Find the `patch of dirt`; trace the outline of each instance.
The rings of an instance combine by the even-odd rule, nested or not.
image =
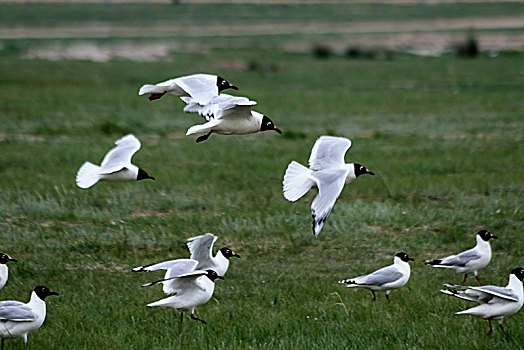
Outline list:
[[[53,60],[89,60],[99,62],[104,62],[114,59],[124,59],[136,61],[159,61],[169,59],[170,51],[179,51],[205,53],[216,46],[224,46],[223,40],[217,40],[216,44],[190,39],[212,37],[231,37],[230,45],[245,47],[250,46],[250,41],[246,37],[258,35],[308,35],[302,39],[293,39],[279,38],[279,45],[285,50],[293,52],[310,52],[316,40],[336,52],[343,54],[350,47],[377,49],[404,52],[425,56],[436,56],[452,50],[456,44],[465,40],[468,32],[474,31],[481,50],[494,52],[507,50],[524,51],[524,17],[520,16],[494,18],[471,18],[399,21],[350,22],[338,23],[312,22],[300,23],[294,22],[258,23],[211,24],[203,26],[198,24],[163,23],[152,24],[146,32],[138,27],[121,26],[112,24],[86,23],[75,25],[62,25],[51,27],[26,27],[2,28],[0,23],[0,39],[27,39],[34,38],[57,39],[81,39],[76,41],[47,44],[37,44],[29,49],[23,57]],[[95,43],[92,38],[119,38],[127,40],[114,43]],[[138,42],[133,38],[150,38],[149,42]],[[239,70],[245,69],[245,63],[236,63]],[[317,35],[326,35],[325,39]],[[242,39],[237,39],[240,32]]]

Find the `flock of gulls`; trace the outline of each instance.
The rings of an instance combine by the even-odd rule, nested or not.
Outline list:
[[[161,83],[143,85],[138,92],[140,96],[148,94],[150,102],[159,99],[166,95],[178,96],[186,104],[184,112],[198,113],[207,123],[191,126],[185,135],[197,135],[196,142],[206,141],[212,134],[241,135],[270,130],[283,134],[269,117],[252,110],[256,103],[247,98],[223,94],[224,89],[239,89],[221,76],[207,74],[195,74],[169,80]],[[190,255],[188,259],[184,258],[164,261],[134,268],[134,272],[166,271],[164,278],[142,285],[149,286],[161,284],[167,297],[146,306],[171,308],[180,313],[181,323],[185,312],[189,312],[192,319],[207,323],[195,315],[195,309],[209,301],[214,293],[215,281],[224,278],[229,266],[229,258],[240,256],[227,247],[220,248],[213,257],[213,247],[218,237],[209,233],[187,239],[187,245]],[[363,165],[356,163],[345,164],[344,155],[351,146],[351,141],[346,138],[321,135],[315,142],[309,160],[309,168],[293,160],[287,167],[283,181],[283,194],[286,199],[294,203],[316,185],[318,192],[311,205],[313,235],[318,236],[345,185],[361,175],[376,175]],[[488,334],[492,334],[492,320],[497,320],[503,331],[502,319],[519,311],[524,303],[523,279],[524,269],[519,267],[511,270],[508,284],[504,287],[488,285],[482,286],[477,272],[489,264],[491,257],[490,240],[499,238],[484,229],[476,234],[476,246],[458,254],[424,262],[429,266],[450,269],[464,275],[463,284],[472,272],[480,286],[468,286],[445,284],[441,292],[458,298],[479,303],[475,307],[455,313],[477,316],[488,320],[490,328]],[[116,146],[106,154],[99,166],[86,161],[77,172],[76,183],[81,188],[90,188],[100,181],[113,182],[123,182],[156,179],[144,170],[131,163],[132,156],[142,147],[140,141],[130,133],[115,142]],[[43,324],[46,314],[45,297],[59,294],[44,286],[36,286],[28,303],[17,301],[0,301],[0,333],[2,350],[5,338],[23,338],[26,343],[28,333],[35,331]],[[389,302],[389,293],[406,285],[410,277],[410,261],[415,260],[403,251],[394,256],[393,264],[379,269],[369,274],[342,280],[338,283],[370,290],[376,300],[375,291],[384,291]],[[18,261],[5,253],[0,253],[0,290],[4,287],[8,278],[7,263]]]

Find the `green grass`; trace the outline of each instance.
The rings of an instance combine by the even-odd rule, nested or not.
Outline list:
[[[374,20],[386,21],[397,20],[483,17],[504,16],[514,16],[524,11],[524,4],[516,2],[483,2],[479,3],[467,4],[460,3],[415,5],[371,4],[353,4],[349,3],[333,4],[288,5],[212,4],[184,4],[177,6],[166,4],[72,4],[61,6],[54,4],[1,4],[3,11],[0,12],[0,26],[50,26],[68,23],[113,23],[126,25],[149,24],[156,22],[183,23],[193,23],[198,20],[204,23],[227,23],[231,24],[249,22],[258,23],[290,21],[301,23],[308,21],[322,19],[332,22],[354,22]]]
[[[32,287],[42,283],[62,294],[48,299],[48,319],[40,330],[28,336],[34,349],[273,349],[395,349],[518,349],[524,341],[523,311],[505,320],[506,332],[486,337],[487,321],[452,314],[471,305],[438,293],[442,283],[460,283],[462,275],[426,267],[421,262],[472,247],[476,231],[486,228],[501,238],[493,242],[494,260],[479,274],[485,283],[505,286],[510,269],[523,265],[523,117],[522,54],[502,54],[496,58],[458,59],[454,57],[424,58],[397,55],[391,60],[351,60],[336,56],[326,60],[257,47],[215,49],[206,54],[174,53],[169,61],[142,63],[119,60],[104,62],[22,60],[13,53],[3,54],[0,61],[0,228],[3,250],[20,260],[10,266],[10,281],[0,292],[0,299],[28,300]],[[270,132],[244,136],[214,136],[200,145],[184,135],[187,128],[202,121],[196,116],[182,113],[182,101],[167,97],[153,103],[135,95],[141,84],[200,71],[219,73],[241,88],[238,93],[259,101],[256,110],[269,115],[284,132],[283,136]],[[166,309],[147,309],[146,304],[164,297],[159,287],[143,288],[139,285],[162,277],[162,273],[133,274],[132,267],[165,259],[188,257],[184,239],[207,232],[219,235],[217,247],[230,246],[243,257],[232,262],[225,281],[217,281],[214,299],[196,310],[209,326],[188,319],[180,326],[178,314]],[[282,197],[281,181],[287,164],[293,159],[305,164],[316,137],[325,134],[349,137],[354,142],[345,160],[360,162],[377,173],[346,186],[318,239],[312,236],[309,206],[315,191],[293,204]],[[117,138],[131,131],[142,141],[142,147],[132,161],[146,170],[158,180],[119,184],[101,183],[86,191],[75,186],[75,173],[84,161],[99,162]],[[381,293],[373,304],[368,290],[348,290],[335,281],[368,272],[392,262],[392,256],[401,250],[416,258],[410,282],[401,290],[392,292],[389,304]],[[237,69],[231,62],[256,63],[256,67],[272,65],[277,69]],[[8,349],[25,349],[22,340],[7,340]],[[14,41],[18,46],[31,45],[32,41]],[[67,10],[67,6],[57,6],[57,14]]]

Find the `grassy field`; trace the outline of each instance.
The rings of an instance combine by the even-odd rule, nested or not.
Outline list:
[[[7,286],[0,291],[0,299],[28,300],[32,287],[42,283],[62,294],[48,299],[48,318],[41,330],[28,336],[33,349],[275,349],[395,349],[519,349],[524,342],[524,311],[505,320],[506,332],[486,337],[487,321],[452,314],[471,305],[438,293],[442,283],[461,283],[461,275],[425,267],[422,261],[473,247],[475,233],[484,227],[501,238],[493,243],[494,259],[479,275],[486,284],[506,285],[510,269],[524,264],[522,196],[524,191],[522,129],[524,95],[522,53],[502,53],[495,58],[460,59],[448,54],[436,59],[399,55],[387,60],[332,58],[321,60],[309,54],[296,54],[259,47],[228,48],[199,53],[173,53],[169,61],[143,63],[120,60],[108,62],[21,60],[16,51],[0,50],[0,215],[1,249],[16,258]],[[285,134],[265,133],[240,137],[214,135],[201,145],[184,136],[187,128],[201,121],[197,116],[182,113],[182,102],[171,97],[152,103],[135,95],[141,84],[200,71],[219,73],[241,88],[238,93],[258,101],[257,110],[271,117]],[[188,257],[184,239],[207,232],[219,235],[217,247],[230,246],[243,257],[232,262],[225,281],[218,281],[213,301],[197,309],[198,316],[209,322],[208,327],[189,319],[180,326],[178,314],[164,309],[147,309],[145,305],[164,296],[159,288],[140,288],[141,284],[160,278],[162,273],[132,274],[132,267],[165,259]],[[318,239],[312,236],[309,204],[315,191],[296,203],[288,203],[282,196],[281,182],[287,164],[293,159],[305,164],[316,137],[325,134],[345,136],[354,142],[345,159],[361,163],[378,174],[374,177],[362,177],[345,188]],[[143,143],[133,160],[158,180],[119,184],[101,183],[86,191],[75,187],[75,173],[84,161],[98,162],[116,139],[132,131]],[[371,271],[392,262],[393,255],[402,250],[415,258],[410,282],[403,289],[393,292],[389,304],[381,293],[374,304],[368,291],[346,289],[335,281]],[[24,349],[22,340],[9,340],[7,349]],[[33,42],[20,40],[7,43],[21,48]],[[75,7],[57,6],[57,14]],[[246,16],[260,8],[246,6]]]

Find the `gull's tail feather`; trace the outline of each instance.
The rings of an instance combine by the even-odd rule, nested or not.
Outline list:
[[[97,183],[100,179],[102,175],[99,174],[100,167],[96,165],[89,162],[85,162],[81,167],[78,172],[76,178],[76,182],[79,187],[85,189],[90,187]]]
[[[177,296],[172,296],[165,298],[149,304],[146,305],[149,307],[157,307],[155,306],[164,307],[170,307],[172,303],[176,300]]]
[[[283,188],[284,196],[287,200],[291,201],[295,201],[297,200],[307,193],[314,183],[314,181],[310,178],[311,170],[295,161],[292,161],[289,165],[285,173],[283,183]]]
[[[195,125],[189,128],[186,133],[186,136],[196,134],[204,134],[208,133],[213,130],[213,128],[220,124],[220,121],[214,119],[204,124],[199,125]]]
[[[428,260],[423,263],[426,265],[439,265],[443,262],[442,261],[441,259],[437,259],[433,260]]]

